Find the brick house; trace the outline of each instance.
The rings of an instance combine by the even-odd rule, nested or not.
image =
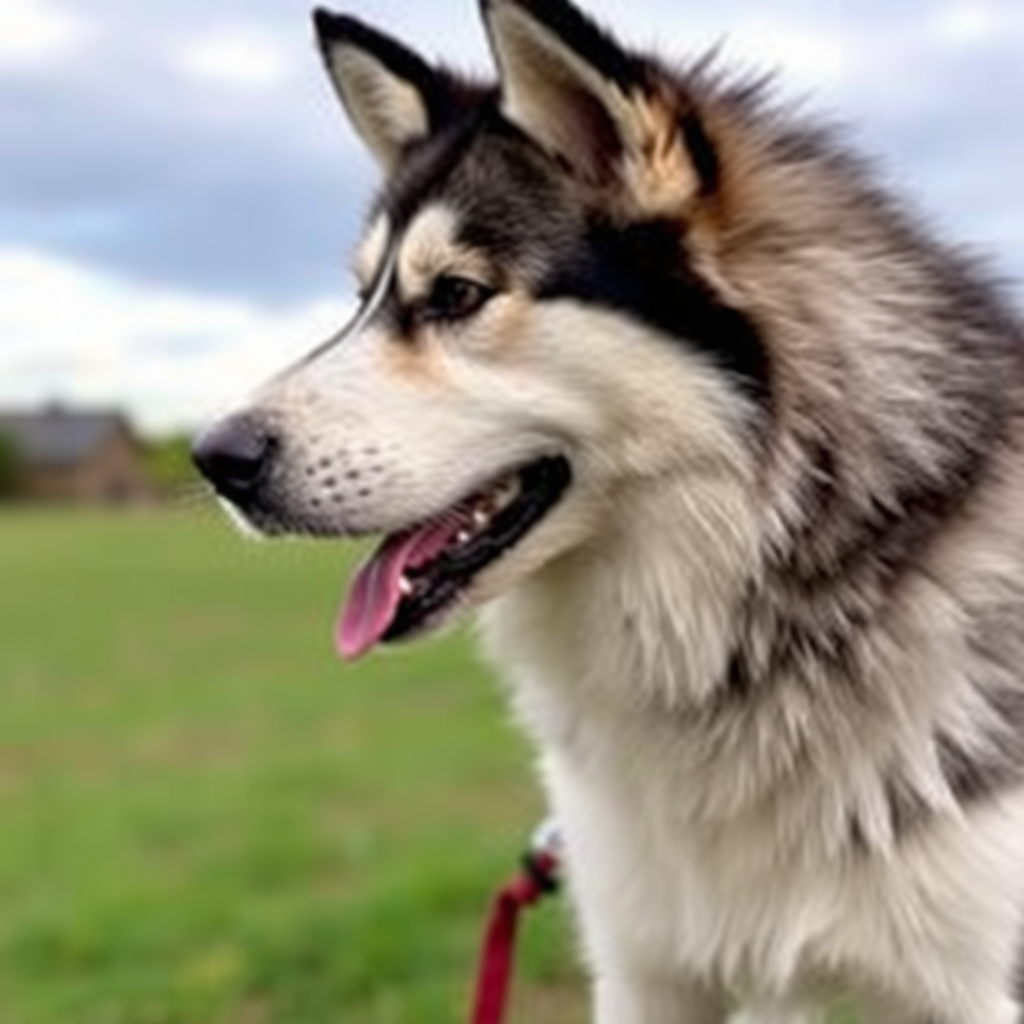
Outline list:
[[[151,501],[157,497],[157,489],[147,470],[142,445],[126,418],[117,412],[71,410],[61,406],[53,405],[33,412],[0,413],[0,434],[12,444],[19,466],[16,497],[26,500],[66,503],[101,504],[127,504]]]

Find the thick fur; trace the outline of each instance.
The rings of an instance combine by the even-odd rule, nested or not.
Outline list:
[[[260,529],[336,535],[395,530],[436,514],[508,468],[549,452],[568,456],[574,479],[566,498],[517,547],[481,575],[466,601],[479,606],[485,643],[539,752],[543,778],[566,839],[572,892],[594,985],[597,1024],[719,1024],[739,1006],[747,1023],[814,1021],[833,1000],[853,999],[871,1024],[1019,1024],[1024,905],[1024,345],[1020,323],[984,271],[933,238],[832,135],[777,106],[763,86],[723,75],[706,61],[678,70],[626,51],[563,0],[487,0],[483,9],[499,72],[499,90],[456,79],[353,19],[318,13],[319,39],[341,101],[389,175],[355,265],[368,297],[354,325],[260,391],[243,413],[275,433],[275,468],[244,513]],[[452,274],[483,281],[495,294],[474,316],[446,325],[422,316],[434,279]]]

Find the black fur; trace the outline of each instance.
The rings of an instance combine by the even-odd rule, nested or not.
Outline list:
[[[721,179],[721,169],[719,155],[697,111],[691,108],[682,115],[679,126],[680,132],[698,178],[700,194],[705,197],[712,195],[718,190]]]
[[[558,265],[538,288],[538,298],[577,298],[594,306],[621,312],[697,350],[733,376],[751,397],[765,403],[770,393],[770,369],[766,346],[753,319],[723,302],[689,266],[677,224],[666,221],[652,221],[620,227],[596,217],[591,220],[572,258]]]
[[[992,723],[980,744],[975,737],[970,749],[942,732],[936,738],[943,772],[949,786],[960,804],[965,807],[989,801],[1008,788],[1018,786],[1024,781],[1024,751],[1019,740],[1024,733],[1024,694],[1019,685],[1009,682],[1004,686],[987,694]]]

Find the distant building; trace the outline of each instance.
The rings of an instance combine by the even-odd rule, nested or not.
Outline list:
[[[15,497],[27,500],[69,503],[125,504],[151,501],[157,496],[157,489],[148,472],[142,444],[127,419],[117,412],[75,410],[59,405],[51,405],[32,412],[0,412],[0,435],[11,443],[19,464]]]

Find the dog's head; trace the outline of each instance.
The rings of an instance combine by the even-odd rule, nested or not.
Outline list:
[[[770,369],[759,332],[721,271],[737,184],[732,168],[745,154],[726,152],[729,119],[741,119],[750,93],[721,86],[705,68],[680,78],[624,50],[564,0],[484,0],[483,16],[499,72],[498,87],[484,87],[432,66],[405,46],[354,19],[317,11],[315,27],[331,80],[354,126],[387,175],[353,262],[362,302],[350,325],[267,384],[244,409],[209,430],[197,445],[197,460],[219,491],[259,531],[334,536],[385,534],[384,543],[358,575],[339,627],[339,645],[349,656],[432,625],[459,602],[484,600],[612,528],[634,492],[660,486],[666,478],[749,477],[755,456],[749,429],[763,411]]]

